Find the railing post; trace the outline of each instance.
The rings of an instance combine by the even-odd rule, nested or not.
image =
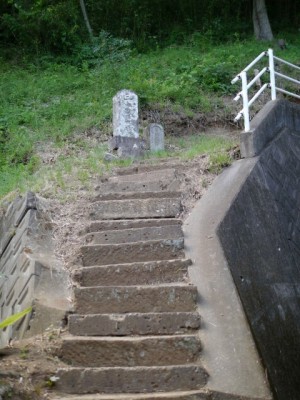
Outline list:
[[[276,90],[275,75],[274,62],[273,49],[268,49],[269,63],[270,82],[271,90],[271,98],[272,100],[276,100]]]
[[[246,71],[243,71],[240,76],[241,76],[242,84],[242,92],[243,104],[243,108],[244,124],[245,132],[249,132],[250,130],[250,120],[249,111],[248,98],[247,79],[247,75]]]

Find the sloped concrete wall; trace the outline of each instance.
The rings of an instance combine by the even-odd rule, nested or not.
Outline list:
[[[69,294],[68,283],[68,275],[54,258],[51,239],[52,229],[51,224],[47,219],[47,214],[41,203],[33,193],[29,192],[23,197],[18,197],[8,205],[0,220],[0,320],[4,320],[8,316],[21,311],[33,304],[33,313],[27,315],[21,320],[0,332],[0,348],[6,346],[10,340],[15,338],[20,339],[24,337],[40,333],[51,324],[59,324],[69,306],[67,299]]]
[[[286,102],[277,102],[268,106],[261,116],[257,128],[267,139],[263,146],[256,137],[250,138],[252,150],[258,145],[260,155],[255,166],[234,200],[224,219],[219,226],[218,234],[255,340],[267,371],[276,398],[282,400],[296,400],[300,398],[300,381],[299,377],[300,365],[300,107]],[[273,125],[273,139],[271,139]]]
[[[243,158],[254,157],[258,155],[273,141],[276,136],[280,135],[283,129],[286,128],[292,131],[298,131],[300,128],[300,118],[299,107],[296,103],[291,103],[285,100],[277,100],[268,102],[266,105],[255,117],[251,123],[251,132],[242,132],[240,142],[241,154]]]
[[[193,264],[189,269],[189,276],[193,284],[197,286],[199,297],[199,313],[202,319],[200,336],[203,347],[201,359],[209,375],[207,386],[210,390],[228,394],[228,399],[238,398],[264,400],[272,398],[264,371],[236,289],[230,271],[227,261],[223,253],[222,247],[217,235],[217,229],[245,181],[256,164],[257,158],[250,158],[236,161],[220,175],[216,178],[210,188],[195,206],[183,226],[186,256],[192,260]]]

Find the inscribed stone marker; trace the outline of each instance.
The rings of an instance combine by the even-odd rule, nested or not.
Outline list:
[[[114,96],[113,101],[113,136],[117,136],[135,138],[139,138],[138,117],[138,96],[133,92],[129,90],[121,90]]]
[[[148,128],[150,144],[150,151],[160,151],[164,150],[164,131],[163,127],[159,124],[153,123],[154,124],[150,124]]]

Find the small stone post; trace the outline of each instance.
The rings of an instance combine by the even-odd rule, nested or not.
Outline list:
[[[164,129],[163,129],[162,125],[154,123],[151,123],[148,128],[148,132],[150,144],[150,151],[152,152],[163,151],[164,149]]]

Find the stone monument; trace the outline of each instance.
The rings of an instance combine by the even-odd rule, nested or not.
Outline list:
[[[161,124],[153,123],[148,126],[148,131],[150,146],[150,151],[152,152],[163,151],[164,149],[164,130]]]
[[[138,96],[133,92],[129,90],[121,90],[114,96],[113,101],[113,136],[129,137],[134,138],[139,138],[138,115]]]
[[[113,97],[113,136],[109,141],[109,151],[118,150],[118,156],[124,158],[133,157],[133,158],[142,156],[145,148],[145,143],[139,137],[138,110],[138,96],[133,91],[127,90],[121,90]]]

